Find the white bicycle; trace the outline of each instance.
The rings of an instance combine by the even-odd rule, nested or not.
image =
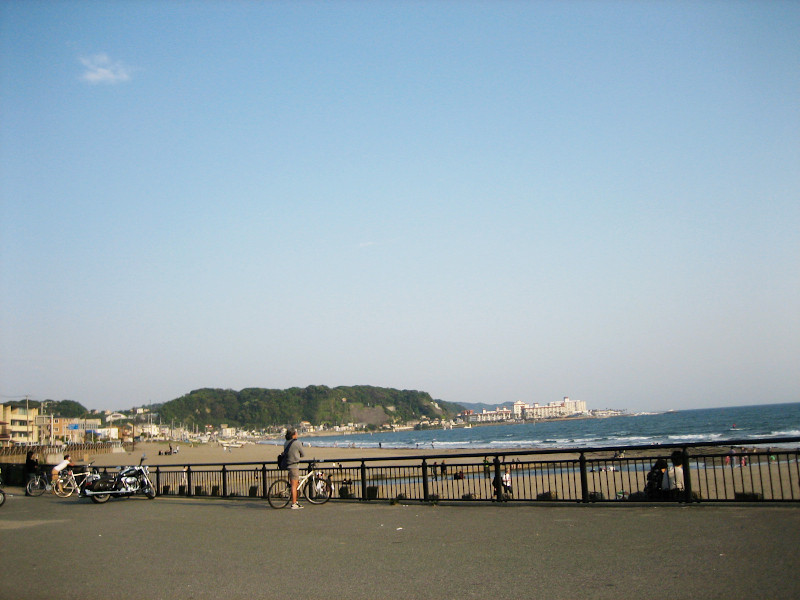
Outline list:
[[[323,504],[331,498],[333,488],[331,478],[322,472],[315,469],[315,462],[311,461],[309,465],[309,472],[298,481],[298,497],[302,494],[311,504]],[[291,482],[287,479],[279,479],[270,486],[267,498],[271,507],[277,509],[286,507],[291,501]]]

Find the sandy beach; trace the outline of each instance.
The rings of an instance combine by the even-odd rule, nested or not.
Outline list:
[[[167,465],[235,463],[248,463],[259,462],[274,463],[283,445],[263,444],[245,444],[241,447],[228,449],[218,443],[196,444],[173,443],[173,449],[178,449],[178,453],[171,455],[165,454],[169,449],[169,444],[162,442],[136,443],[134,450],[121,453],[95,454],[83,453],[78,456],[73,456],[73,460],[85,464],[93,460],[95,467],[138,464],[142,454],[146,454],[146,464],[154,466]],[[408,450],[314,446],[314,437],[302,438],[304,459],[315,459],[320,462],[334,462],[353,463],[362,459],[387,459],[386,463],[391,463],[391,457],[440,456],[450,456],[465,452],[461,450],[416,449]]]
[[[73,456],[73,460],[84,464],[94,460],[95,466],[114,466],[138,463],[142,455],[146,453],[146,464],[155,465],[212,464],[243,462],[261,462],[274,463],[281,448],[276,439],[276,445],[247,443],[241,447],[228,449],[218,443],[197,444],[173,443],[172,448],[179,451],[172,455],[165,454],[169,449],[168,442],[149,442],[135,443],[135,449],[117,453],[101,454],[82,453]],[[484,456],[492,457],[496,452],[472,452],[462,449],[421,448],[417,449],[392,449],[315,446],[315,437],[302,437],[301,441],[303,445],[304,459],[314,459],[318,461],[352,463],[366,458],[370,463],[377,460],[379,464],[392,464],[394,458],[429,457],[429,462],[443,458],[450,464],[462,464],[480,462]],[[561,452],[554,450],[550,453],[537,454],[537,460],[578,458],[580,452],[570,449]],[[629,457],[663,455],[671,450],[656,450],[630,451],[625,454]],[[611,458],[613,450],[603,453],[587,453],[587,458]],[[724,448],[709,448],[709,453],[724,453]],[[505,452],[510,456],[515,452],[525,452],[519,448]],[[450,458],[460,454],[471,454],[471,457]]]

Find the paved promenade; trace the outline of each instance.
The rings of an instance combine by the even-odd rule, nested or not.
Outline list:
[[[646,598],[795,599],[800,597],[799,506],[633,506],[474,505],[440,506],[339,503],[307,507],[300,511],[272,510],[264,501],[176,498],[112,500],[101,506],[84,499],[59,499],[47,494],[39,498],[10,497],[0,509],[0,600],[13,599],[221,599],[259,598],[434,599],[490,598],[595,599]]]

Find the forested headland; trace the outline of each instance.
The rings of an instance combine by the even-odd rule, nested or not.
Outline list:
[[[189,426],[221,425],[226,424],[230,427],[263,428],[279,425],[297,424],[306,421],[315,426],[325,425],[330,427],[352,423],[361,423],[375,427],[419,420],[425,417],[429,419],[449,419],[462,410],[460,405],[434,399],[426,392],[366,386],[337,387],[309,386],[305,388],[275,389],[247,388],[240,391],[207,388],[196,390],[162,405],[156,409],[162,423],[179,422]]]

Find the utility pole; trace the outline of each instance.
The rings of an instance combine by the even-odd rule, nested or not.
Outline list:
[[[26,404],[26,411],[25,415],[26,421],[26,442],[31,442],[31,426],[30,422],[29,403],[29,396],[27,395],[25,396]]]

